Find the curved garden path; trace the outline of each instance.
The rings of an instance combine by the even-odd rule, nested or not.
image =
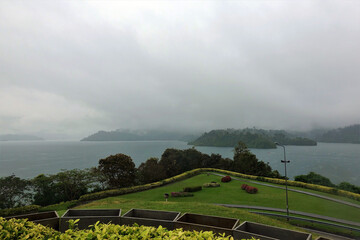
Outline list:
[[[337,199],[321,195],[304,191],[299,190],[290,188],[288,186],[288,191],[290,191],[308,195],[324,199],[332,201],[346,205],[358,208],[360,208],[360,205],[358,204],[353,203]],[[231,178],[238,181],[247,182],[260,185],[269,187],[281,189],[285,190],[285,187],[281,187],[272,185],[271,184],[261,183],[250,180],[234,177]],[[208,173],[210,174],[220,176],[222,177],[226,175],[210,172]]]

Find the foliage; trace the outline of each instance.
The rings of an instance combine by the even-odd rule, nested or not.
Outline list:
[[[231,129],[224,130],[213,130],[208,133],[205,133],[197,139],[189,143],[190,145],[201,146],[233,147],[236,146],[239,141],[244,142],[248,147],[253,148],[276,148],[275,142],[279,142],[285,145],[294,145],[309,146],[313,146],[317,145],[316,141],[307,138],[295,137],[288,133],[284,131],[275,130],[271,130],[267,131],[262,129],[243,129],[239,130]]]
[[[295,181],[299,181],[301,182],[315,184],[324,186],[333,187],[335,186],[329,179],[319,174],[312,172],[311,172],[306,175],[299,175],[294,177]]]
[[[233,170],[237,172],[259,176],[276,177],[277,172],[273,172],[270,166],[262,161],[259,161],[253,153],[251,153],[245,144],[241,142],[239,142],[234,151],[234,159]]]
[[[186,191],[182,192],[171,192],[171,197],[190,197],[194,196],[194,194],[189,192],[185,192]]]
[[[159,158],[149,158],[145,163],[141,163],[139,167],[138,166],[138,171],[140,175],[140,182],[145,183],[149,183],[158,181],[166,178],[164,168],[159,162]]]
[[[245,187],[245,190],[247,193],[254,194],[258,192],[258,189],[255,187],[249,186],[249,185]]]
[[[248,185],[246,184],[242,184],[241,189],[244,190],[245,190]]]
[[[321,136],[319,137],[319,141],[323,142],[344,143],[360,143],[360,124],[355,124],[357,125],[353,125],[328,131]]]
[[[89,240],[106,239],[175,239],[217,239],[221,240],[230,239],[231,235],[227,237],[218,235],[208,231],[201,232],[193,231],[184,231],[180,229],[169,231],[161,226],[157,228],[153,227],[140,226],[136,225],[132,226],[108,224],[101,224],[97,223],[89,229],[85,230],[70,229],[63,233],[58,232],[50,228],[37,224],[28,221],[23,219],[17,220],[18,219],[6,220],[0,217],[0,238],[5,240],[12,239],[52,239],[56,240],[75,239],[85,239]],[[71,224],[75,225],[76,221],[71,220]]]
[[[15,207],[17,208],[1,209],[0,212],[0,216],[4,217],[11,216],[19,215],[36,212],[40,209],[40,206],[36,205],[26,205],[28,206]]]
[[[208,133],[205,133],[194,141],[188,143],[191,145],[200,146],[206,146],[229,147],[234,147],[240,141],[245,142],[249,147],[254,148],[276,148],[276,146],[272,140],[267,136],[261,134],[255,133],[251,133],[250,131],[242,130],[238,130],[229,129],[225,130],[213,130]]]
[[[354,185],[347,182],[341,182],[337,187],[342,190],[343,190],[351,192],[360,194],[360,187]]]
[[[112,155],[104,159],[100,159],[98,168],[100,172],[106,176],[107,182],[110,188],[115,188],[132,186],[135,180],[135,165],[130,157],[126,155],[122,154],[115,154],[117,155]]]
[[[60,233],[48,227],[28,221],[25,219],[14,219],[6,220],[0,217],[0,238],[5,240],[9,239],[44,239],[55,238],[59,239]]]
[[[221,178],[221,182],[225,182],[223,183],[227,182],[230,182],[232,180],[230,176],[225,176]]]
[[[207,188],[210,187],[220,187],[220,184],[215,182],[210,182],[212,183],[207,183],[203,184],[203,187]]]
[[[183,192],[194,192],[201,191],[202,190],[202,186],[195,186],[191,187],[185,187],[183,190]]]
[[[13,174],[13,175],[6,177],[1,177],[0,180],[0,209],[10,208],[22,206],[29,202],[31,198],[31,194],[28,192],[30,184],[28,180],[21,179]]]
[[[77,200],[71,200],[73,201],[61,202],[56,204],[50,205],[43,207],[40,208],[39,211],[42,212],[54,210],[56,211],[68,209],[72,208],[76,206],[81,202]]]

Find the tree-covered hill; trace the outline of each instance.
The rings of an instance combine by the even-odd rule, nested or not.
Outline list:
[[[279,142],[280,144],[289,145],[314,146],[318,144],[310,139],[298,137],[293,136],[285,131],[281,130],[274,130],[252,129],[248,129],[234,130],[236,129],[217,130],[213,130],[207,133],[205,133],[197,139],[189,143],[190,145],[201,146],[233,147],[240,141],[246,144],[250,148],[259,148],[263,149],[272,148],[276,148],[275,142]]]
[[[323,134],[319,137],[318,141],[322,142],[337,143],[360,143],[360,124],[357,124],[349,126],[342,128],[340,128],[328,131]]]

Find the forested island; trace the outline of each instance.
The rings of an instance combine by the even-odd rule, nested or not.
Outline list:
[[[293,136],[289,133],[285,131],[281,130],[275,130],[251,129],[248,128],[236,130],[237,129],[213,130],[204,134],[197,139],[188,143],[189,145],[202,146],[230,147],[234,147],[239,141],[243,142],[250,148],[258,148],[263,149],[276,148],[275,142],[285,145],[310,146],[316,146],[317,142],[311,139]]]
[[[0,141],[34,141],[45,140],[41,138],[36,136],[31,135],[27,135],[11,134],[7,134],[5,135],[0,135]]]

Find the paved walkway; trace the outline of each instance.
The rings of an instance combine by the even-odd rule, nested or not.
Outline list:
[[[360,208],[360,205],[358,204],[353,203],[337,199],[329,197],[322,195],[317,194],[299,190],[293,189],[292,189],[288,187],[288,191],[290,191],[308,195],[324,199],[347,205],[350,206],[358,208]],[[274,186],[274,185],[263,183],[256,182],[251,180],[234,177],[232,177],[232,179],[244,182],[247,182],[264,186],[276,188],[285,190],[285,187]],[[226,175],[210,172],[208,173],[210,174],[224,177]]]
[[[360,227],[360,223],[341,219],[320,215],[309,213],[302,212],[298,211],[289,210],[289,213],[296,214],[304,216],[311,217],[324,220],[331,221],[339,223],[351,225]],[[274,208],[266,207],[254,206],[246,205],[226,204],[214,204],[217,205],[234,208],[238,208],[253,209],[278,212],[286,213],[286,209]]]

